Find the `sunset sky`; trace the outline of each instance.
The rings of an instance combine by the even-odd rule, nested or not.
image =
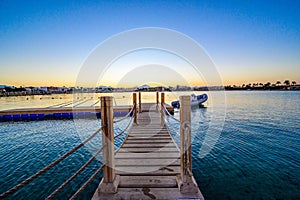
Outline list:
[[[273,83],[278,80],[282,82],[286,79],[300,83],[300,1],[294,0],[276,1],[190,1],[88,1],[71,1],[61,0],[23,1],[9,0],[0,2],[0,84],[20,86],[43,86],[47,85],[62,86],[74,86],[78,74],[83,63],[93,50],[102,42],[108,38],[121,32],[136,28],[149,27],[158,27],[172,29],[190,37],[202,46],[215,64],[225,85],[232,84],[253,83],[269,81]],[[181,75],[190,81],[192,85],[202,85],[206,83],[192,76],[192,72]],[[145,56],[145,66],[150,65],[151,59]],[[110,84],[109,79],[102,83],[114,85],[113,80]],[[177,84],[176,79],[170,81],[170,85]],[[127,63],[131,63],[129,58],[134,59],[135,55],[127,58]],[[184,68],[184,64],[176,67]]]

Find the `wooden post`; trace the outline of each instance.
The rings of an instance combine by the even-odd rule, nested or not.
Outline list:
[[[158,112],[159,100],[159,92],[157,90],[156,95],[156,112]]]
[[[161,123],[162,127],[164,123],[164,115],[165,111],[164,110],[164,94],[162,91],[161,96]]]
[[[198,192],[198,188],[197,184],[192,175],[192,157],[191,134],[191,105],[190,101],[191,97],[189,96],[180,96],[180,177],[177,177],[178,185],[181,193],[196,193]]]
[[[141,106],[141,92],[139,92],[139,113],[143,112],[142,111]]]
[[[114,149],[114,137],[113,114],[113,97],[107,96],[102,96],[104,97],[100,97],[101,103],[101,112],[102,134],[102,145],[104,146],[103,151],[103,163],[105,164],[103,174],[103,178],[100,184],[98,189],[102,192],[105,193],[116,193],[119,181],[119,177],[116,177],[115,172]]]
[[[133,93],[133,99],[134,113],[134,124],[137,124],[137,102],[136,93]]]

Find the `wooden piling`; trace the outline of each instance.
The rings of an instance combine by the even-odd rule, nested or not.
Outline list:
[[[142,105],[141,98],[141,92],[139,92],[139,113],[143,112],[142,111],[141,106]]]
[[[107,96],[102,96],[104,97],[100,97],[101,103],[101,112],[102,134],[102,144],[104,148],[103,149],[103,161],[104,165],[103,178],[99,186],[99,190],[104,193],[115,193],[117,192],[118,178],[116,178],[115,171],[114,148],[114,139],[113,106],[113,97]]]
[[[137,102],[136,93],[133,93],[133,99],[134,113],[134,124],[137,124]]]
[[[180,177],[178,177],[178,185],[181,193],[198,193],[199,191],[197,184],[192,174],[192,157],[191,134],[191,109],[190,96],[180,96]]]
[[[156,92],[156,112],[158,112],[159,102],[159,92]]]
[[[164,94],[162,91],[161,96],[161,125],[165,124],[164,123],[164,113],[165,115],[164,106],[164,101],[165,97],[164,99]]]

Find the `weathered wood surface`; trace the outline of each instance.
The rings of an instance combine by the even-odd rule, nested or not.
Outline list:
[[[92,199],[94,200],[103,199],[190,199],[204,199],[199,189],[197,194],[183,194],[179,191],[176,177],[180,174],[180,153],[178,148],[174,142],[165,124],[161,122],[160,112],[156,112],[156,104],[143,103],[141,107],[142,113],[139,113],[137,117],[137,124],[131,127],[126,140],[115,155],[115,163],[116,173],[120,178],[117,194],[109,194],[99,193],[97,189]]]

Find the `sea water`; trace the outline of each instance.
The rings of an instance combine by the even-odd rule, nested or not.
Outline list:
[[[221,98],[206,103],[204,108],[192,107],[192,144],[193,173],[200,189],[206,199],[300,199],[300,193],[300,96],[300,91],[225,91],[225,99]],[[4,192],[49,164],[77,145],[99,128],[101,124],[99,120],[58,120],[19,122],[0,122],[0,193]],[[30,184],[12,195],[7,199],[44,199],[83,165],[101,146],[101,136],[97,135],[93,140],[49,171],[38,178]],[[0,98],[0,109],[27,107],[31,105],[35,107],[50,106],[54,104],[59,104],[75,98],[70,95],[54,95],[50,96],[14,97],[13,103],[6,98]],[[57,199],[68,199],[101,165],[101,158],[97,157],[87,169],[58,194]],[[100,173],[77,199],[90,199],[95,191],[101,179]],[[112,95],[117,99],[116,105],[126,104],[132,100],[130,93],[120,93]],[[190,93],[185,92],[181,93],[166,93],[166,101],[169,103],[180,95]],[[86,106],[92,105],[98,99],[93,95],[81,94],[80,98],[91,98],[91,102],[85,101]],[[155,100],[155,93],[143,93],[143,102]],[[126,126],[128,120],[116,125],[116,132]],[[178,129],[179,124],[170,118],[171,125]],[[209,150],[204,155],[201,148],[206,145]],[[180,141],[175,131],[171,131],[178,143]],[[218,92],[210,92],[208,96],[212,97]],[[219,125],[212,123],[217,117]],[[179,118],[179,113],[175,112],[174,118]],[[121,139],[116,142],[120,146]]]

